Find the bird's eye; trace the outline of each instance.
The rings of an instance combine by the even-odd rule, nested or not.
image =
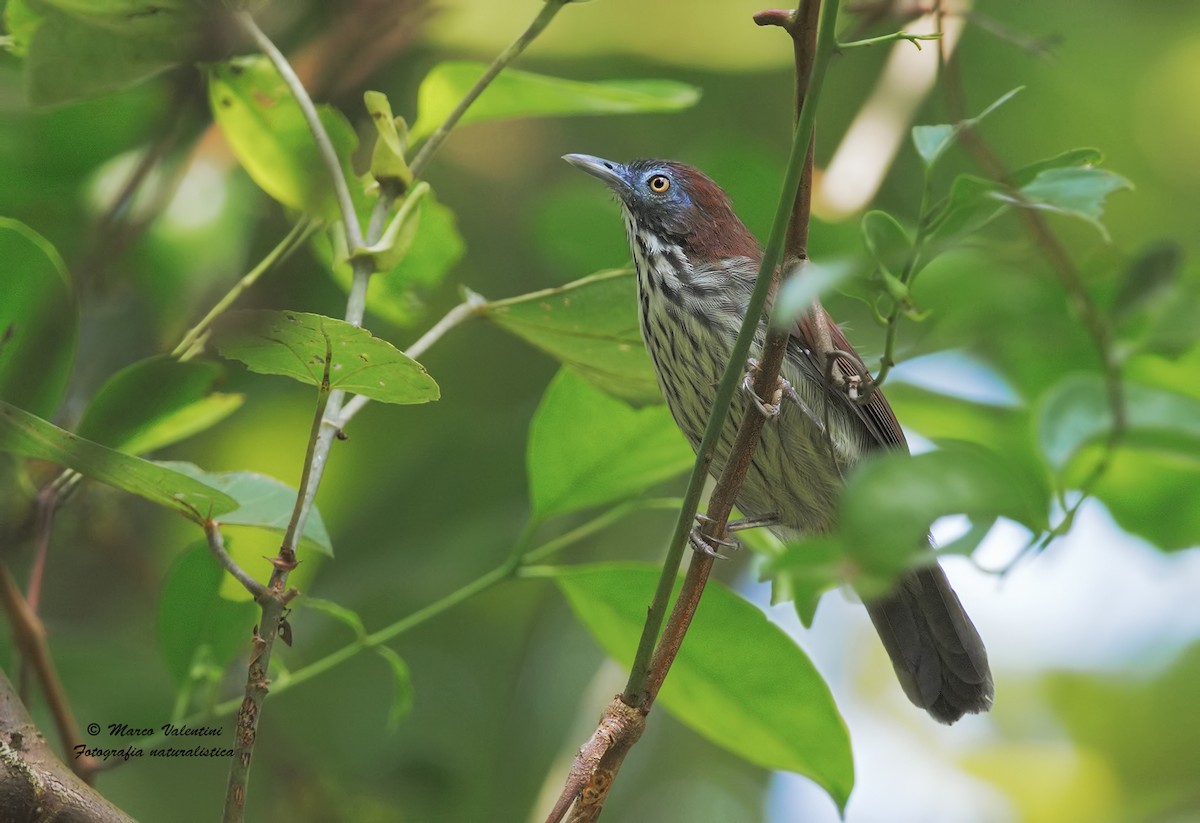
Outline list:
[[[665,175],[655,175],[648,180],[648,185],[651,190],[656,193],[665,193],[670,187],[670,181]]]

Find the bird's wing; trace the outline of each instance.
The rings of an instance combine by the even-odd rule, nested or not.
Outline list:
[[[899,448],[907,451],[907,444],[898,420],[881,390],[873,390],[867,399],[859,401],[852,400],[843,392],[834,390],[833,394],[859,418],[880,448]],[[852,356],[852,360],[842,356],[837,356],[836,361],[844,374],[869,374],[864,363],[844,334],[824,309],[819,308],[823,314],[833,348]],[[823,374],[817,332],[812,316],[806,313],[792,329],[792,337],[812,360],[816,373]]]

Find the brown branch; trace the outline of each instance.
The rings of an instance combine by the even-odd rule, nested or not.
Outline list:
[[[239,566],[225,548],[223,537],[220,530],[220,523],[209,519],[203,525],[210,550],[220,565],[244,587],[258,602],[266,593],[266,588]]]
[[[57,758],[14,691],[6,676],[0,670],[0,810],[5,821],[55,821],[59,823],[133,823],[132,819],[102,796]]]
[[[72,752],[82,739],[68,700],[49,653],[44,626],[22,595],[6,564],[0,563],[0,599],[9,621],[15,646],[19,649],[22,657],[32,665],[52,714],[64,752]],[[89,783],[97,768],[97,762],[86,756],[71,760],[71,768],[82,781]],[[9,688],[7,679],[2,682]]]
[[[595,734],[576,756],[568,780],[546,823],[556,823],[577,797],[570,823],[590,823],[597,820],[625,757],[639,737],[660,689],[682,645],[712,569],[713,556],[694,552],[680,591],[651,660],[643,693],[637,707],[627,706],[619,697],[611,703]],[[710,497],[701,537],[718,543],[726,538],[728,520],[759,443],[766,416],[748,404],[727,462]],[[822,5],[819,0],[805,0],[797,12],[763,11],[753,17],[758,25],[782,25],[793,39],[796,70],[795,116],[798,121],[812,77],[817,48],[818,17]],[[792,272],[799,269],[787,260],[805,259],[810,211],[813,144],[810,138],[785,238],[785,271]],[[790,332],[770,329],[752,388],[759,397],[771,398],[775,392]],[[779,287],[780,269],[772,272],[772,294]],[[639,723],[611,723],[629,717],[639,717]],[[771,299],[763,316],[769,316]]]

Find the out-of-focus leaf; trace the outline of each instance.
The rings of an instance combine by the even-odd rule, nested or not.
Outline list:
[[[323,379],[327,354],[330,358],[330,388],[360,394],[382,402],[405,404],[425,403],[439,398],[438,386],[421,365],[385,341],[352,324],[320,315],[286,311],[247,310],[230,313],[219,321],[214,332],[215,345],[222,356],[240,361],[257,373],[283,375],[311,385],[320,386]]]
[[[860,224],[865,245],[877,263],[889,273],[897,277],[901,274],[904,264],[912,249],[912,240],[892,215],[880,210],[872,210],[864,214]]]
[[[861,465],[850,475],[840,508],[840,535],[850,557],[865,572],[886,576],[903,569],[928,546],[926,537],[933,522],[941,516],[963,513],[973,518],[1005,516],[1038,532],[1048,524],[1049,493],[1043,484],[1035,483],[999,454],[969,442],[945,441],[938,450],[912,456],[899,452],[882,455]]]
[[[213,557],[204,540],[189,546],[173,563],[167,575],[159,600],[157,627],[159,650],[168,671],[176,684],[183,684],[191,680],[191,668],[201,646],[208,646],[207,658],[215,667],[224,668],[248,645],[251,629],[261,610],[251,601],[237,602],[220,597],[219,592],[225,572]]]
[[[1112,415],[1105,383],[1098,374],[1074,374],[1066,377],[1046,394],[1041,401],[1038,428],[1040,446],[1050,462],[1062,470],[1082,446],[1107,434],[1112,428]],[[1127,414],[1126,443],[1189,454],[1200,459],[1200,400],[1190,396],[1126,381],[1124,385]]]
[[[950,194],[941,210],[935,216],[931,236],[934,241],[945,242],[959,235],[975,232],[1006,210],[1006,206],[997,203],[987,195],[1001,187],[999,183],[969,174],[960,174],[954,179]]]
[[[0,217],[0,261],[3,283],[0,299],[0,398],[42,417],[51,417],[62,397],[70,371],[76,344],[78,313],[73,290],[63,262],[51,244],[23,223]]]
[[[280,75],[266,57],[248,56],[210,65],[208,71],[210,105],[215,119],[241,164],[253,180],[271,196],[286,206],[329,220],[340,219],[332,183],[315,141],[299,107]],[[349,171],[349,158],[357,145],[357,137],[353,128],[341,113],[327,106],[318,107],[318,115],[353,186],[358,185]]]
[[[180,362],[166,356],[157,356],[132,364],[113,375],[97,392],[87,407],[77,429],[80,436],[131,454],[142,454],[182,440],[214,425],[238,408],[244,399],[241,394],[212,393],[212,389],[224,375],[220,364],[206,361]]]
[[[976,117],[967,119],[956,124],[946,124],[918,126],[912,128],[912,138],[917,151],[924,162],[927,174],[956,140],[963,128],[973,128],[987,116],[1021,91],[1025,87],[1017,87],[999,98]]]
[[[440,283],[448,272],[461,258],[464,252],[463,240],[458,232],[453,212],[435,199],[432,193],[422,199],[410,224],[414,232],[402,258],[389,270],[377,273],[370,280],[367,298],[368,310],[401,327],[411,326],[424,316],[423,297]],[[348,291],[352,281],[352,269],[345,256],[344,240],[340,238],[337,251],[328,236],[318,235],[313,238],[313,251],[330,272],[337,283]]]
[[[1080,218],[1092,224],[1108,240],[1108,231],[1100,221],[1105,198],[1114,191],[1133,188],[1127,179],[1108,170],[1088,167],[1048,168],[1041,172],[1030,182],[1019,189],[1020,197],[1015,197],[1003,191],[990,192],[990,196],[1007,204],[1054,212]]]
[[[509,69],[495,78],[461,118],[459,124],[520,117],[616,114],[678,111],[694,105],[700,97],[700,91],[692,86],[668,80],[615,80],[595,82],[580,82]],[[410,132],[414,140],[427,138],[448,116],[485,71],[485,63],[449,61],[436,65],[422,81],[418,91],[418,117]]]
[[[225,525],[254,527],[284,532],[288,524],[296,501],[296,491],[283,482],[258,473],[246,471],[207,472],[191,463],[171,461],[165,461],[154,464],[193,478],[226,494],[236,502],[236,507],[222,513],[218,520]],[[318,510],[314,505],[307,520],[301,539],[301,547],[332,556],[333,551],[329,535]]]
[[[664,405],[635,409],[595,388],[564,368],[552,380],[531,422],[527,461],[534,516],[543,518],[626,499],[687,470],[694,463],[694,456]]]
[[[34,34],[43,19],[42,15],[30,5],[29,0],[7,0],[3,12],[4,29],[9,40],[3,47],[17,57],[26,57]]]
[[[394,731],[402,720],[411,712],[414,700],[414,689],[410,671],[405,661],[392,648],[385,646],[376,646],[375,651],[388,663],[393,675],[395,691],[388,717],[388,729]]]
[[[844,807],[853,783],[853,768],[848,733],[825,683],[802,650],[756,608],[716,581],[710,581],[679,654],[658,699],[675,717],[709,739],[754,764],[767,768],[791,771],[810,777],[828,792],[840,809]],[[627,563],[554,568],[549,572],[576,614],[607,653],[626,666],[631,663],[660,570],[653,565]]]
[[[218,516],[237,508],[237,501],[221,491],[178,472],[83,439],[0,400],[0,450],[36,459],[46,460],[75,470],[88,477],[143,497],[157,504],[175,510],[194,522],[203,523],[207,515]]]
[[[194,15],[180,16],[172,22],[167,14],[160,17],[164,27],[151,35],[145,23],[134,25],[129,18],[114,17],[103,13],[83,17],[42,7],[43,18],[36,26],[28,46],[25,68],[27,93],[31,102],[40,106],[58,105],[127,88],[195,56],[195,34],[198,17]]]
[[[120,33],[163,37],[194,32],[204,13],[204,4],[195,0],[40,0],[43,4],[56,8],[82,20],[88,24]]]
[[[1200,461],[1195,452],[1175,452],[1132,446],[1118,449],[1108,466],[1095,485],[1093,493],[1107,508],[1122,528],[1146,539],[1161,549],[1171,551],[1200,546]],[[1085,449],[1077,460],[1079,464],[1094,465],[1100,445]]]
[[[853,273],[853,268],[849,261],[834,262],[827,264],[815,264],[810,261],[804,261],[802,270],[791,276],[780,290],[773,312],[773,322],[785,328],[788,327],[807,311],[815,300],[830,292]]]
[[[487,303],[483,313],[502,327],[538,347],[607,392],[639,404],[662,402],[652,367],[638,329],[636,311],[636,281],[632,269],[620,269],[601,272],[563,286]]]
[[[1183,258],[1183,251],[1177,242],[1168,240],[1156,243],[1144,249],[1124,270],[1113,304],[1113,314],[1119,320],[1127,318],[1153,298],[1163,293],[1177,280]]]
[[[787,580],[797,614],[804,626],[811,627],[821,596],[844,581],[846,570],[845,557],[847,551],[836,534],[811,537],[787,543],[779,554],[765,564],[763,572],[776,579],[782,578]]]
[[[1028,165],[1012,173],[1013,182],[1019,187],[1029,184],[1040,174],[1049,169],[1074,167],[1093,166],[1100,164],[1103,159],[1103,155],[1098,149],[1087,147],[1068,150],[1054,156]]]

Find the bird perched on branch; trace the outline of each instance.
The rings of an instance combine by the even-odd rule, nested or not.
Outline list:
[[[563,159],[607,184],[618,198],[637,275],[640,329],[670,412],[695,450],[700,444],[713,399],[744,317],[763,254],[757,241],[734,212],[727,193],[697,169],[673,161],[645,160],[624,164],[573,153]],[[766,526],[783,539],[833,530],[844,475],[863,457],[877,449],[908,449],[899,422],[879,389],[856,398],[846,384],[868,371],[839,328],[821,310],[823,317],[807,316],[794,327],[780,375],[781,403],[776,406],[745,392],[739,394],[719,439],[713,466],[714,477],[728,459],[741,417],[756,406],[770,416],[736,503],[749,522]],[[986,711],[992,703],[993,686],[984,645],[940,567],[934,562],[903,575],[886,596],[866,600],[866,607],[908,698],[940,722],[952,723],[965,714]],[[825,358],[832,357],[844,377],[826,380]],[[761,349],[766,327],[760,324],[755,347]]]

